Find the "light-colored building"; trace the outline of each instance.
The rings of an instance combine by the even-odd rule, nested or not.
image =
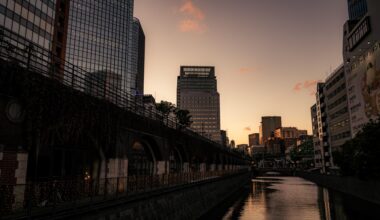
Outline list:
[[[263,116],[262,119],[260,127],[260,144],[264,144],[270,137],[274,136],[274,133],[276,129],[282,127],[281,117],[279,116]]]
[[[351,133],[350,120],[348,110],[348,104],[347,95],[345,74],[343,65],[341,65],[327,77],[324,83],[319,83],[317,87],[317,95],[316,93],[317,102],[316,106],[311,109],[314,140],[314,145],[315,161],[316,167],[321,167],[324,172],[327,172],[330,167],[334,166],[333,152],[341,150],[341,146],[348,140],[351,138]]]
[[[177,80],[177,107],[181,109],[188,110],[191,114],[193,123],[191,124],[191,128],[214,141],[221,143],[220,122],[220,107],[219,94],[217,90],[217,82],[215,74],[215,67],[207,66],[181,66],[180,71],[180,75]]]
[[[348,104],[347,95],[345,74],[343,65],[340,65],[325,81],[325,85],[324,89],[325,97],[327,120],[328,129],[329,137],[329,145],[331,149],[331,152],[340,151],[340,147],[348,140],[351,139],[351,129],[349,119]],[[332,162],[333,165],[333,159]]]
[[[349,111],[352,136],[354,136],[360,131],[364,124],[368,123],[370,119],[375,119],[380,113],[380,43],[380,0],[348,0],[349,20],[344,24],[343,50],[344,66],[345,70],[348,94],[348,111]]]
[[[315,111],[316,115],[315,119],[316,119],[317,128],[318,132],[316,133],[317,137],[314,143],[314,150],[315,160],[319,160],[320,167],[323,173],[325,173],[327,169],[331,166],[331,149],[329,145],[329,139],[327,119],[326,104],[326,99],[324,89],[326,83],[317,83],[316,102],[316,107]],[[313,111],[312,114],[313,116]]]

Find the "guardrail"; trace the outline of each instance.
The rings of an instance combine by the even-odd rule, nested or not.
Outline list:
[[[183,185],[198,183],[202,181],[220,178],[246,172],[246,170],[234,171],[216,171],[200,172],[178,173],[147,176],[135,176],[110,178],[94,180],[90,179],[54,180],[17,185],[0,185],[0,216],[4,217],[9,216],[30,216],[32,212],[60,210],[100,203],[115,199],[123,198],[131,195]]]

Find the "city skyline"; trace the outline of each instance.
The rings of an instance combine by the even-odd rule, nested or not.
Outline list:
[[[224,0],[218,2],[210,1],[178,1],[170,0],[158,3],[150,0],[140,0],[135,2],[135,15],[139,17],[147,36],[145,93],[151,93],[157,101],[164,100],[176,103],[176,76],[181,65],[210,65],[216,67],[221,99],[221,129],[227,130],[229,138],[240,144],[248,142],[248,134],[259,131],[261,115],[282,115],[284,126],[295,126],[301,129],[307,129],[311,134],[310,107],[315,99],[314,93],[317,81],[322,81],[338,66],[342,63],[342,25],[348,17],[346,0],[309,2],[294,0],[281,4],[273,4],[275,1],[250,1],[240,0],[241,4]],[[164,88],[160,82],[166,82]],[[160,11],[159,15],[153,11]],[[262,98],[264,93],[266,98]]]

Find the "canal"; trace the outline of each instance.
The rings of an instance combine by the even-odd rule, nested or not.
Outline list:
[[[298,177],[260,177],[252,180],[251,184],[202,218],[205,219],[237,219],[246,220],[250,219],[259,220],[283,220],[293,219],[298,220],[317,220],[321,219],[326,220],[342,220],[365,219],[380,219],[380,206],[375,205],[344,194],[320,187],[313,183]]]

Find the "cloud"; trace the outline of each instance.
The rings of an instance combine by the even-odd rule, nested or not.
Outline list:
[[[245,126],[244,131],[251,131],[251,129],[248,125],[248,127],[246,127]]]
[[[203,33],[206,29],[206,27],[198,22],[194,20],[188,19],[186,20],[182,20],[180,24],[179,28],[181,32],[192,32]]]
[[[245,74],[253,72],[253,68],[247,67],[241,67],[238,72],[238,73],[243,74]]]
[[[193,0],[185,0],[185,1],[180,7],[178,11],[181,15],[182,19],[179,23],[179,30],[182,32],[189,32],[202,33],[206,31],[207,27],[204,23],[205,15],[205,13],[198,7],[194,4]]]
[[[184,14],[189,15],[191,17],[192,17],[197,20],[204,20],[205,16],[202,10],[196,6],[194,4],[192,0],[187,0],[181,7],[179,11]]]
[[[306,91],[310,94],[308,95],[315,95],[317,83],[321,82],[319,81],[321,80],[307,80],[303,82],[300,82],[296,83],[294,87],[293,86],[293,91],[297,92]]]

